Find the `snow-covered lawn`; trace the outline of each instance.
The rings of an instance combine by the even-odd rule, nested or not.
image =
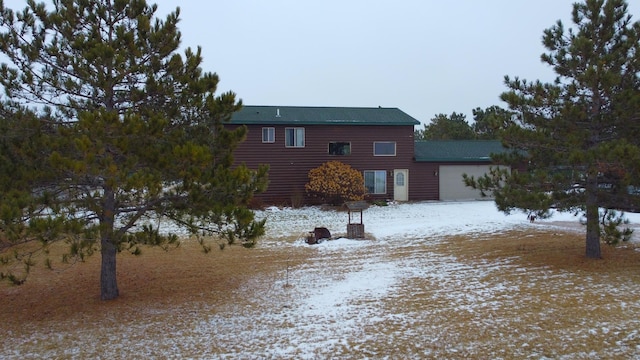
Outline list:
[[[470,264],[440,253],[437,246],[452,235],[499,233],[515,229],[553,229],[583,232],[579,219],[570,214],[555,214],[552,218],[529,223],[526,214],[517,213],[507,216],[497,211],[493,202],[430,202],[370,208],[363,213],[364,229],[376,239],[372,241],[341,239],[310,246],[303,242],[304,235],[315,226],[327,227],[333,234],[345,234],[347,214],[343,212],[323,211],[317,208],[285,209],[270,208],[259,215],[268,219],[268,233],[262,246],[303,246],[316,253],[316,261],[295,269],[261,301],[273,304],[273,312],[262,312],[239,318],[232,315],[216,319],[216,324],[232,324],[226,333],[233,334],[227,341],[237,338],[244,342],[258,341],[262,354],[248,354],[247,357],[310,358],[339,356],[342,349],[359,349],[359,354],[365,358],[448,357],[509,358],[513,356],[537,358],[599,358],[619,353],[640,355],[640,303],[620,303],[620,319],[599,319],[590,324],[588,314],[575,314],[576,325],[564,333],[546,334],[540,321],[553,321],[554,316],[568,316],[552,304],[540,307],[543,313],[532,313],[529,309],[538,309],[542,298],[579,299],[582,292],[595,291],[614,298],[628,291],[640,295],[640,284],[631,282],[628,289],[610,288],[607,283],[599,283],[594,273],[594,285],[572,273],[557,273],[544,268],[526,269],[513,266],[508,259]],[[602,337],[604,342],[601,347],[572,353],[575,343],[584,341],[584,337]],[[453,325],[439,315],[449,311],[469,313],[470,323]],[[532,293],[522,298],[521,293],[537,282],[546,282],[550,293],[537,298]],[[456,332],[468,331],[465,327],[475,328],[479,334],[477,343],[458,343]],[[558,341],[567,343],[567,353],[545,353],[545,342]],[[640,214],[626,214],[636,232],[632,242],[639,237]],[[530,321],[531,333],[510,332],[510,321],[514,328],[520,328],[522,321]],[[554,289],[575,282],[572,293],[553,293]],[[293,244],[281,239],[283,234],[298,234],[298,240]],[[610,346],[604,345],[613,332],[623,339]],[[421,303],[411,305],[409,313],[401,310],[412,298]],[[501,319],[501,312],[519,313],[508,320]],[[254,323],[269,324],[255,328]],[[394,349],[396,341],[402,348]],[[245,328],[239,335],[235,330]]]
[[[584,232],[578,219],[564,213],[531,224],[524,214],[505,215],[497,211],[493,202],[431,202],[372,207],[364,211],[363,220],[369,239],[359,240],[340,238],[309,247],[302,239],[315,227],[327,227],[335,237],[346,234],[347,213],[317,208],[288,209],[270,208],[257,213],[259,218],[267,218],[267,234],[255,251],[303,254],[305,262],[285,261],[276,273],[257,274],[229,295],[242,300],[220,305],[204,303],[177,304],[169,310],[150,306],[144,321],[105,324],[105,333],[72,328],[55,331],[58,338],[74,345],[64,349],[37,345],[47,342],[49,334],[36,332],[25,338],[1,341],[0,358],[97,358],[310,359],[504,358],[567,359],[640,358],[640,285],[636,267],[628,277],[547,267],[543,264],[527,265],[508,257],[459,256],[452,248],[507,233],[534,234],[538,231]],[[633,243],[640,235],[640,215],[627,214],[636,233]],[[596,303],[585,305],[581,299],[597,299]]]
[[[366,232],[371,234],[379,241],[400,243],[417,239],[432,238],[458,234],[501,231],[518,227],[535,226],[552,223],[567,222],[572,225],[579,225],[579,219],[570,214],[555,214],[549,219],[529,224],[526,214],[515,212],[508,216],[498,211],[493,201],[472,201],[470,202],[431,202],[391,204],[390,206],[373,206],[363,212],[363,220]],[[328,228],[332,234],[345,234],[348,215],[346,211],[324,211],[317,207],[310,207],[295,209],[281,209],[273,207],[257,214],[259,218],[268,218],[268,226],[266,238],[262,243],[268,246],[278,244],[277,239],[290,234],[297,234],[302,237],[316,226]],[[360,222],[359,212],[352,216],[352,222]],[[640,214],[628,214],[640,222]],[[334,243],[327,245],[335,248],[344,242]]]

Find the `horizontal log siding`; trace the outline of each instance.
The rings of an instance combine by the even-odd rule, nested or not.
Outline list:
[[[439,200],[439,180],[438,173],[440,164],[436,163],[414,162],[409,173],[409,200],[417,201],[432,200]]]
[[[385,126],[313,125],[299,126],[305,128],[305,148],[285,148],[285,128],[296,126],[249,125],[247,139],[236,149],[235,158],[237,163],[244,163],[251,168],[257,168],[260,163],[270,165],[269,175],[270,183],[267,191],[257,197],[265,203],[289,204],[292,200],[305,195],[304,187],[308,180],[308,171],[330,160],[337,160],[350,165],[361,172],[367,170],[387,170],[387,194],[371,196],[371,199],[393,199],[393,169],[410,169],[409,175],[410,197],[417,196],[421,192],[412,192],[413,176],[415,165],[413,158],[414,147],[413,126]],[[377,141],[396,141],[396,156],[373,156],[373,144]],[[341,156],[328,155],[328,142],[351,142],[351,155]],[[275,143],[262,143],[262,127],[275,127]],[[311,199],[306,198],[306,203]]]

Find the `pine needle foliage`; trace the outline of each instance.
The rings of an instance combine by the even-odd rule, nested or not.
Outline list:
[[[552,84],[505,77],[505,82],[509,90],[500,96],[515,114],[512,124],[500,134],[505,146],[514,150],[511,154],[493,157],[496,162],[512,164],[514,170],[494,169],[492,174],[480,179],[466,178],[467,184],[482,190],[492,190],[500,210],[507,212],[517,209],[544,215],[551,209],[566,212],[584,213],[586,220],[586,257],[601,258],[600,241],[603,233],[607,243],[616,242],[609,237],[624,238],[624,232],[612,232],[609,226],[621,223],[613,219],[601,222],[599,213],[603,209],[640,211],[640,149],[640,22],[633,22],[625,0],[587,0],[573,5],[572,19],[574,26],[567,29],[561,21],[543,32],[543,45],[548,51],[541,56],[541,61],[552,67],[558,78]]]
[[[80,259],[99,251],[102,258],[101,299],[114,299],[119,295],[116,278],[116,254],[122,250],[138,254],[143,246],[176,246],[178,236],[160,231],[158,224],[168,222],[195,236],[214,235],[232,241],[253,243],[264,232],[264,222],[256,222],[247,206],[253,194],[266,188],[266,168],[253,170],[233,164],[233,152],[246,135],[246,128],[227,129],[224,125],[242,105],[233,92],[216,95],[218,74],[202,71],[201,49],[187,48],[180,54],[179,7],[162,19],[156,17],[157,6],[142,0],[54,0],[48,4],[29,0],[24,10],[14,12],[0,3],[0,48],[5,62],[0,66],[0,85],[4,90],[0,119],[2,130],[0,164],[0,250],[26,258],[55,241],[66,241],[71,245],[65,260]]]

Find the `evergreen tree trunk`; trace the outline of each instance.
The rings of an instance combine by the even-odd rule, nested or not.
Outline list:
[[[115,199],[115,196],[112,190],[105,190],[105,195],[104,212],[101,221],[101,275],[100,279],[101,289],[101,300],[113,300],[119,296],[119,292],[117,284],[116,269],[116,263],[117,249],[113,235]]]
[[[119,292],[117,284],[116,271],[116,255],[117,253],[116,248],[111,238],[103,236],[101,242],[101,255],[102,259],[101,264],[101,275],[100,279],[101,289],[101,300],[113,300],[119,296]]]
[[[586,242],[586,258],[601,259],[600,238],[599,211],[597,196],[598,187],[597,186],[597,175],[589,174],[587,179],[586,190],[586,219],[587,223]]]

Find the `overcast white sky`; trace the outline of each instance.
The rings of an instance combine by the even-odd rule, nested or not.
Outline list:
[[[540,55],[544,50],[541,44],[542,32],[560,19],[569,26],[573,0],[463,0],[451,1],[429,0],[272,0],[194,1],[156,0],[160,13],[165,14],[180,5],[182,22],[180,28],[185,46],[202,46],[205,70],[217,72],[221,79],[220,90],[233,90],[248,105],[271,105],[397,107],[424,123],[438,114],[466,113],[468,122],[472,120],[472,109],[494,105],[507,106],[499,101],[499,95],[506,90],[503,82],[504,74],[534,80],[552,81],[554,76],[550,68],[540,62]],[[635,20],[640,20],[638,4],[629,4]]]
[[[499,95],[506,90],[503,81],[504,75],[517,76],[531,80],[553,81],[554,76],[550,68],[540,62],[542,32],[560,19],[569,26],[573,0],[395,0],[215,0],[209,1],[147,0],[158,5],[158,14],[163,17],[179,5],[182,19],[180,26],[185,47],[202,47],[205,71],[217,72],[221,79],[219,91],[233,90],[247,105],[264,105],[397,107],[424,123],[438,114],[464,113],[472,121],[471,109],[500,105]],[[640,20],[640,4],[632,0],[628,6],[635,21]],[[15,9],[24,7],[24,1],[6,0],[5,5]]]

